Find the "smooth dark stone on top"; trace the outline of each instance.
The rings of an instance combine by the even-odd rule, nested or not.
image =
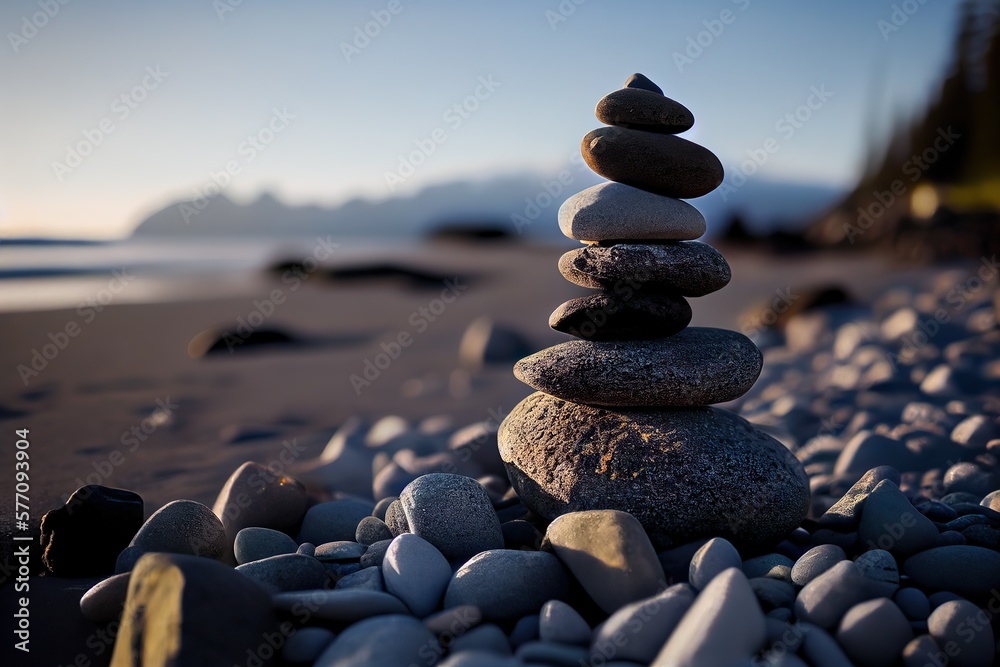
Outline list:
[[[691,307],[683,297],[666,295],[658,296],[625,295],[619,296],[603,292],[570,300],[559,306],[550,316],[548,325],[555,330],[588,340],[621,340],[650,339],[670,336],[684,329],[690,322],[692,315]]]
[[[125,548],[142,525],[144,516],[143,499],[137,494],[126,490],[96,485],[87,485],[75,490],[63,507],[52,510],[41,518],[41,535],[42,559],[49,572],[56,576],[79,577],[110,574],[115,571],[115,563],[120,552]]]
[[[735,399],[747,392],[756,380],[762,368],[762,355],[750,340],[738,332],[720,329],[692,327],[666,338],[646,341],[609,341],[599,342],[572,340],[543,350],[516,363],[514,371],[516,377],[535,389],[575,403],[617,407],[686,407],[703,406]]]
[[[610,93],[600,100],[595,111],[598,120],[606,124],[632,129],[667,134],[677,134],[690,129],[694,123],[693,114],[683,105],[656,92],[635,88],[626,88]]]
[[[696,241],[683,241],[671,243],[652,244],[638,243],[621,243],[610,246],[587,246],[570,251],[561,256],[558,263],[559,271],[566,280],[584,287],[606,290],[618,294],[626,290],[643,290],[644,295],[663,293],[694,297],[703,296],[725,287],[731,279],[731,269],[722,255],[710,245]]]
[[[625,81],[624,88],[645,90],[657,93],[661,95],[664,93],[661,88],[647,77],[640,73],[634,73]]]
[[[603,127],[590,131],[582,140],[581,151],[585,161],[597,173],[605,178],[669,197],[694,198],[708,194],[723,182],[724,169],[717,157],[706,148],[676,136],[617,127]]]

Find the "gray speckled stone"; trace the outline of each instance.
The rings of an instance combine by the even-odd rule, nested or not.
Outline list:
[[[445,594],[444,609],[462,605],[471,605],[481,608],[485,621],[508,622],[535,613],[550,599],[563,599],[569,592],[570,579],[559,560],[550,553],[498,549],[480,553],[461,566],[452,577]]]
[[[165,505],[148,518],[133,538],[130,546],[134,546],[144,553],[159,552],[203,556],[215,559],[223,559],[228,552],[229,546],[224,525],[208,507],[198,502],[187,500],[176,500]]]
[[[295,553],[299,546],[285,533],[273,529],[258,527],[248,527],[240,530],[235,536],[234,549],[237,564],[242,564],[278,555]]]
[[[236,571],[254,581],[270,593],[316,589],[320,588],[327,584],[329,579],[323,565],[314,558],[298,554],[288,554],[269,557],[238,566]]]
[[[670,295],[638,295],[629,291],[619,295],[603,292],[569,300],[558,307],[549,317],[549,325],[555,330],[588,340],[631,340],[660,338],[678,333],[690,323],[692,312],[690,306],[683,297]]]
[[[504,543],[500,522],[485,490],[476,480],[459,475],[447,473],[431,473],[417,478],[403,489],[399,500],[411,532],[419,536],[434,546],[449,560],[465,560],[483,551],[502,548]]]
[[[598,102],[595,113],[598,119],[605,124],[632,129],[667,134],[678,134],[691,128],[694,123],[693,114],[683,105],[656,92],[637,88],[623,88],[607,95]]]
[[[724,170],[718,158],[708,149],[680,137],[617,127],[603,127],[590,131],[581,141],[581,152],[588,165],[598,174],[610,180],[627,184],[670,197],[693,198],[708,194],[723,182]]]
[[[499,445],[513,485],[525,505],[550,520],[568,512],[596,509],[618,509],[636,516],[658,549],[704,537],[723,536],[737,544],[772,544],[797,527],[805,516],[809,501],[808,479],[795,457],[780,443],[729,412],[709,407],[663,411],[612,411],[571,403],[537,391],[516,406],[500,426]]]
[[[545,349],[517,362],[513,370],[516,377],[533,388],[564,400],[591,405],[618,407],[686,407],[701,406],[733,400],[747,392],[759,376],[763,363],[761,353],[750,340],[738,332],[712,328],[690,327],[670,337],[646,341],[570,341]]]
[[[562,233],[571,239],[594,242],[605,241],[638,240],[680,241],[697,239],[706,232],[705,217],[693,206],[681,200],[652,193],[620,183],[606,182],[586,189],[572,196],[561,205],[557,216]]]
[[[696,297],[712,293],[726,286],[731,278],[731,269],[722,255],[710,245],[697,241],[683,241],[659,244],[621,243],[609,246],[587,246],[570,251],[561,256],[558,263],[559,271],[566,280],[583,287],[619,291],[626,287],[634,289],[642,288],[646,293],[661,292]]]

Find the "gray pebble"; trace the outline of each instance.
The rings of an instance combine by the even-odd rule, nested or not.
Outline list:
[[[956,667],[988,667],[993,663],[995,651],[995,640],[991,624],[991,614],[968,601],[950,601],[939,606],[933,611],[928,619],[928,629],[931,636],[949,657],[949,665]]]
[[[763,610],[768,611],[777,608],[790,608],[794,603],[796,596],[795,587],[783,580],[765,577],[759,577],[748,580]]]
[[[364,517],[358,525],[355,538],[358,543],[365,545],[369,545],[375,542],[393,538],[394,535],[385,522],[375,516]]]
[[[402,505],[399,500],[395,500],[386,508],[385,522],[393,537],[410,532],[410,529]]]
[[[717,537],[709,540],[692,557],[689,570],[688,581],[698,591],[703,590],[713,578],[725,570],[734,567],[738,568],[742,567],[742,560],[739,553],[733,545],[726,539]]]
[[[514,649],[530,641],[538,640],[539,634],[539,614],[532,614],[524,616],[517,620],[512,629],[509,636],[509,642]]]
[[[595,629],[591,646],[591,663],[597,665],[610,661],[629,660],[648,665],[656,656],[694,601],[696,593],[689,584],[677,584],[651,597],[623,606]]]
[[[903,564],[903,573],[925,589],[953,592],[968,598],[977,598],[993,590],[1000,588],[1000,553],[981,547],[966,545],[957,545],[933,548],[910,557]]]
[[[848,560],[839,562],[806,585],[799,593],[795,602],[794,611],[797,619],[828,629],[836,627],[842,617],[851,607],[872,597],[869,583],[855,563]]]
[[[908,620],[895,604],[884,598],[878,598],[860,603],[848,610],[840,622],[835,638],[849,657],[860,667],[890,667],[914,636]]]
[[[893,598],[894,601],[909,619],[915,621],[923,621],[927,619],[930,614],[931,610],[929,599],[923,592],[916,588],[904,588],[897,591]]]
[[[443,645],[450,646],[454,640],[479,625],[482,620],[482,611],[477,607],[469,605],[462,605],[438,612],[423,619],[425,625],[428,629],[442,640]]]
[[[743,562],[742,569],[745,575],[750,579],[764,577],[775,579],[791,583],[791,570],[795,562],[790,558],[781,554],[773,553],[749,559]]]
[[[317,667],[386,667],[390,665],[435,664],[443,651],[436,639],[419,620],[409,616],[389,615],[365,619],[350,626],[337,636],[316,661]]]
[[[581,664],[585,664],[589,658],[589,652],[581,647],[544,641],[532,641],[522,645],[514,652],[517,658],[528,663],[539,663],[556,667],[577,667]]]
[[[510,643],[501,628],[494,624],[485,624],[474,628],[456,637],[451,647],[452,652],[456,653],[464,651],[480,651],[507,657],[512,654]]]
[[[925,634],[915,638],[905,646],[901,656],[903,667],[925,667],[934,665],[933,659],[943,654],[938,645],[931,636]]]
[[[864,553],[854,560],[862,574],[874,584],[872,591],[886,597],[892,597],[899,586],[899,572],[897,563],[892,554],[887,551],[876,549]]]
[[[355,538],[357,526],[365,517],[370,515],[373,507],[369,504],[354,500],[335,500],[315,505],[308,509],[303,520],[298,538],[299,542],[310,542],[316,545],[336,541],[353,541]]]
[[[662,196],[619,183],[605,182],[586,189],[568,198],[559,209],[558,215],[560,228],[565,236],[582,241],[657,240],[692,240],[704,235],[706,227],[705,218],[695,207],[681,200]]]
[[[446,558],[432,544],[415,534],[403,534],[393,539],[387,551],[382,564],[382,572],[386,590],[400,598],[416,617],[425,617],[438,608],[452,574],[451,568]]]
[[[236,567],[236,571],[253,580],[270,593],[307,590],[321,588],[328,583],[329,578],[322,564],[314,558],[298,554],[284,554],[251,562]]]
[[[853,664],[833,637],[823,629],[812,624],[799,622],[796,627],[805,634],[801,646],[801,653],[812,667],[854,667]]]
[[[282,650],[282,656],[285,661],[294,665],[300,664],[312,665],[333,640],[335,636],[333,632],[325,628],[317,627],[303,627],[294,632],[287,640]]]
[[[810,549],[797,560],[791,570],[791,581],[798,586],[804,586],[837,563],[846,559],[846,553],[841,547],[831,544],[823,544]]]
[[[899,472],[889,466],[880,465],[865,472],[843,497],[827,510],[819,519],[820,526],[846,531],[856,528],[860,519],[863,506],[868,496],[881,481],[888,479],[897,485],[901,482]]]
[[[368,567],[342,577],[336,582],[335,589],[357,589],[377,591],[384,591],[385,587],[383,578],[381,568],[377,567]]]
[[[306,613],[311,617],[331,621],[351,623],[362,619],[385,614],[409,614],[409,611],[400,599],[388,593],[358,589],[326,590],[312,590],[281,593],[273,596],[274,607],[283,611],[301,614]]]
[[[99,582],[84,593],[80,600],[80,610],[83,616],[94,623],[103,624],[119,620],[126,600],[131,572],[111,576]]]
[[[539,614],[539,636],[541,641],[561,644],[587,646],[591,636],[591,628],[578,612],[564,602],[557,600],[550,600],[544,604]]]
[[[384,540],[375,543],[369,546],[364,555],[362,555],[359,562],[363,568],[376,567],[381,567],[384,557],[389,545],[391,544],[391,540]]]
[[[917,511],[892,481],[883,479],[872,491],[865,503],[858,532],[858,539],[869,549],[883,549],[895,554],[906,555],[918,552],[933,546],[938,536],[938,531],[933,522]]]
[[[510,621],[538,611],[547,600],[564,598],[569,592],[569,577],[557,558],[550,553],[525,551],[491,550],[476,555],[458,569],[449,582],[444,599],[444,609],[460,605],[473,605],[479,607],[487,621]]]
[[[242,564],[278,555],[295,553],[299,546],[285,533],[273,529],[257,527],[248,527],[241,530],[236,534],[234,547],[236,562]]]
[[[133,538],[130,545],[135,547],[143,553],[160,552],[201,556],[216,559],[224,558],[229,548],[224,526],[211,509],[200,503],[188,500],[177,500],[167,504],[148,518]]]
[[[318,560],[325,563],[352,561],[358,561],[367,550],[368,546],[349,540],[343,540],[324,543],[317,546],[314,551],[314,557]]]

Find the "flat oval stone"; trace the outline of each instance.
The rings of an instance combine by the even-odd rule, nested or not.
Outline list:
[[[444,609],[465,605],[472,605],[481,609],[485,620],[502,622],[513,621],[527,615],[536,613],[548,600],[565,598],[569,590],[569,577],[559,560],[550,553],[498,549],[479,553],[459,568],[452,577],[445,594]]]
[[[253,580],[270,593],[276,593],[320,588],[328,583],[329,579],[323,566],[319,561],[312,557],[299,554],[283,554],[255,561],[235,567],[236,571]]]
[[[824,544],[812,548],[801,556],[795,563],[791,570],[791,582],[798,586],[804,586],[830,568],[847,557],[844,549],[839,546],[831,544]]]
[[[703,296],[725,287],[731,279],[731,269],[722,255],[710,245],[695,240],[656,244],[619,243],[611,246],[587,246],[570,251],[561,256],[558,263],[559,272],[568,281],[587,288],[602,289],[622,295],[627,290],[642,290],[643,294],[658,293],[678,294],[684,296]]]
[[[236,562],[241,565],[250,562],[278,555],[296,553],[298,546],[287,534],[273,529],[258,527],[248,527],[242,529],[236,534],[234,542],[234,550]]]
[[[304,517],[298,538],[299,543],[309,542],[317,545],[335,541],[354,541],[358,524],[372,512],[372,505],[360,501],[344,499],[325,502],[317,504],[309,508]]]
[[[314,663],[319,667],[385,667],[389,665],[433,665],[443,652],[436,638],[415,618],[403,615],[390,615],[366,619],[347,628],[334,639]]]
[[[681,200],[656,194],[624,184],[611,181],[590,187],[568,198],[558,209],[558,223],[563,234],[572,239],[591,242],[622,240],[694,240],[706,232],[706,219],[695,207]]]
[[[967,545],[955,545],[932,548],[912,556],[903,563],[903,573],[924,588],[936,591],[948,591],[973,600],[988,596],[991,591],[1000,588],[1000,553],[983,547]]]
[[[654,594],[665,577],[656,553],[641,524],[629,513],[616,510],[595,510],[562,514],[547,527],[546,542],[594,601],[607,612],[611,613],[623,606]]]
[[[694,198],[708,194],[723,182],[724,170],[718,158],[709,150],[697,144],[675,136],[617,127],[603,127],[590,131],[582,140],[581,151],[585,161],[598,174],[610,180],[630,185],[669,197]]]
[[[692,315],[691,307],[683,297],[670,295],[629,295],[617,296],[606,291],[570,300],[559,306],[550,316],[548,325],[555,330],[588,340],[630,340],[653,339],[674,335],[684,329],[690,322]]]
[[[378,615],[393,614],[410,614],[402,601],[389,593],[360,589],[317,589],[313,590],[279,593],[273,597],[275,608],[285,611],[302,613],[304,609],[317,618],[332,621],[352,623],[356,621]]]
[[[705,407],[679,410],[613,411],[564,401],[538,391],[517,405],[500,426],[498,443],[512,483],[525,506],[549,520],[570,512],[614,508],[632,514],[643,526],[657,550],[705,537],[722,536],[737,544],[774,544],[801,524],[809,506],[809,481],[797,459],[781,444],[731,412]]]
[[[566,400],[591,405],[618,407],[686,407],[701,406],[733,400],[747,392],[759,376],[763,362],[762,354],[747,337],[737,332],[712,328],[690,327],[670,337],[647,341],[569,341],[543,350],[517,362],[513,370],[518,379],[535,389]]]
[[[412,533],[405,533],[394,538],[389,546],[382,564],[382,571],[386,590],[401,599],[415,616],[426,617],[438,608],[452,574],[448,561],[435,547],[425,540]]]
[[[694,115],[684,105],[653,91],[636,88],[623,88],[607,95],[599,101],[594,113],[601,122],[610,125],[632,129],[667,134],[678,134],[691,128],[694,123]]]

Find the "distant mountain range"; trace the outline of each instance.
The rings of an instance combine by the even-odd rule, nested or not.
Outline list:
[[[577,175],[559,191],[553,177],[523,174],[478,181],[463,181],[430,186],[413,195],[377,200],[354,199],[334,207],[287,205],[267,192],[248,204],[237,204],[223,194],[201,202],[179,201],[152,214],[133,231],[133,237],[261,237],[324,234],[358,237],[406,239],[424,237],[442,228],[453,227],[506,229],[510,235],[540,240],[561,238],[556,219],[559,205],[570,195],[601,181],[595,174]],[[708,219],[710,233],[721,228],[735,212],[743,216],[752,230],[764,231],[778,227],[801,227],[843,194],[840,190],[827,186],[780,183],[752,177],[740,189],[723,200],[719,190],[692,202]]]

